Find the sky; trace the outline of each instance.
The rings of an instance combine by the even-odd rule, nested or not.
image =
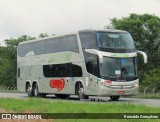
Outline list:
[[[115,18],[113,17],[120,18],[124,17],[129,16],[130,13],[145,14],[143,13],[154,14],[160,17],[160,0],[0,0],[0,45],[4,45],[4,40],[11,38],[17,38],[23,35],[27,35],[33,37],[37,37],[41,33],[48,33],[49,35],[56,34],[61,34],[86,29],[102,29],[110,23],[109,18]]]

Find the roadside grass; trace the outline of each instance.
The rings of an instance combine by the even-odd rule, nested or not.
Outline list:
[[[104,102],[100,103],[94,102],[85,102],[81,101],[77,102],[65,100],[54,100],[39,98],[17,99],[9,98],[0,98],[0,108],[12,113],[12,112],[21,113],[99,113],[97,114],[106,113],[152,113],[159,113],[160,111],[160,107],[155,108],[142,105],[135,105],[127,103],[113,102]],[[98,122],[96,121],[103,122],[107,122],[105,121],[114,122],[137,122],[137,120],[138,119],[55,119],[57,120],[53,120],[53,122],[78,122]],[[142,119],[138,120],[138,121],[145,122],[149,122],[152,120]],[[159,122],[160,120],[154,120],[155,122]]]
[[[39,98],[20,99],[6,98],[0,98],[0,108],[4,108],[6,110],[11,110],[17,112],[23,112],[28,111],[42,113],[159,113],[160,111],[160,107],[154,108],[142,105],[135,105],[127,103],[123,103],[115,102],[114,103],[110,102],[96,103],[98,102],[78,102],[63,100],[54,100],[52,101],[47,99]]]
[[[146,94],[140,93],[139,95],[133,96],[128,96],[132,98],[137,98],[150,99],[160,99],[160,93],[152,94]]]
[[[19,92],[18,90],[10,90],[0,89],[0,92],[11,93],[21,93],[23,92]]]

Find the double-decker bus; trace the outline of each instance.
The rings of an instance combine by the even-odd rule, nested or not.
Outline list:
[[[120,30],[84,30],[74,33],[67,34],[61,35],[56,35],[56,36],[23,42],[18,45],[17,52],[17,87],[19,91],[26,92],[28,93],[28,96],[42,96],[44,97],[48,94],[53,94],[57,97],[62,98],[67,98],[71,95],[78,95],[78,99],[88,99],[89,96],[109,96],[113,100],[118,100],[120,96],[130,95],[134,95],[138,94],[139,90],[139,83],[137,65],[137,54],[139,53],[143,55],[144,59],[144,63],[147,63],[147,56],[144,52],[136,50],[134,42],[131,36],[128,32]]]

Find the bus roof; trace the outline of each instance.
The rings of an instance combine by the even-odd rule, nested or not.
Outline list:
[[[98,32],[96,31],[105,32],[123,32],[127,33],[127,31],[114,29],[102,29],[98,30],[81,30],[78,32]]]
[[[29,43],[33,42],[40,41],[48,39],[50,39],[58,37],[70,35],[74,34],[78,34],[76,33],[67,33],[65,34],[59,34],[47,37],[41,38],[39,38],[35,39],[22,42],[21,42],[17,45],[26,44],[24,43]]]
[[[98,32],[96,31],[105,32],[123,32],[127,33],[127,31],[112,29],[105,29],[95,30],[89,29],[91,30],[80,30],[77,32],[63,34],[59,34],[52,36],[41,38],[30,40],[23,42],[21,42],[17,45],[21,45],[22,44],[34,42],[43,40],[50,39],[57,37],[65,36],[73,34],[77,34],[79,32]]]

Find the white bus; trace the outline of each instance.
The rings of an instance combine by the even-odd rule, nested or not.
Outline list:
[[[136,50],[134,42],[131,36],[128,32],[120,30],[84,30],[73,33],[46,38],[34,40],[23,42],[18,45],[17,52],[17,87],[19,91],[26,92],[28,93],[28,96],[42,96],[44,97],[48,94],[53,94],[57,97],[62,98],[67,98],[71,95],[78,95],[79,99],[88,99],[89,96],[109,96],[113,100],[118,100],[120,96],[130,95],[134,95],[138,94],[139,90],[139,83],[137,67],[137,53],[143,54],[144,59],[144,63],[147,63],[147,56],[144,52]]]

